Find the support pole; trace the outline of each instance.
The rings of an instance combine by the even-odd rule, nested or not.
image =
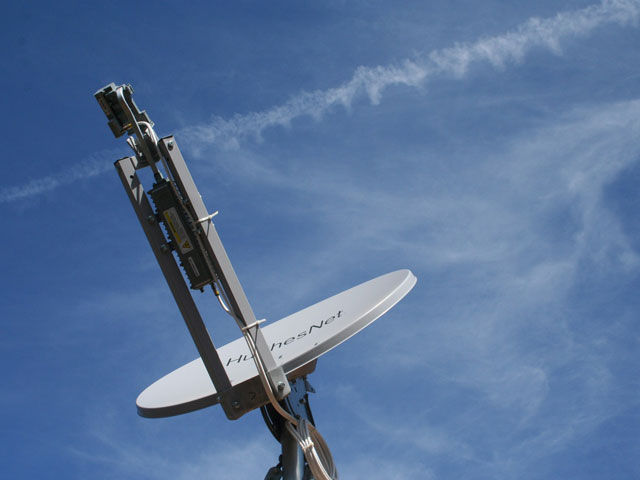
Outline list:
[[[285,427],[282,430],[280,441],[282,448],[282,458],[283,480],[302,480],[304,473],[304,455],[297,441]]]

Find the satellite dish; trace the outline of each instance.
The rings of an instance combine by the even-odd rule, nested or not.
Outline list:
[[[328,446],[316,428],[308,399],[308,392],[314,391],[305,377],[314,370],[316,359],[358,332],[389,310],[413,288],[417,278],[408,270],[401,270],[384,275],[343,292],[262,328],[253,311],[212,221],[217,212],[209,213],[173,136],[158,138],[148,115],[133,102],[133,88],[129,85],[116,86],[113,82],[96,92],[95,97],[107,117],[109,126],[116,137],[128,134],[127,142],[136,155],[115,161],[116,170],[196,347],[200,357],[158,380],[141,393],[136,401],[139,414],[145,417],[168,417],[219,404],[229,419],[234,420],[259,407],[267,426],[282,446],[282,454],[277,465],[269,470],[266,479],[301,480],[306,477],[321,480],[337,480],[338,474]],[[187,285],[188,280],[190,289],[203,291],[210,286],[223,310],[233,318],[242,333],[242,338],[216,349]],[[153,175],[153,187],[146,192],[136,171],[149,167]]]
[[[385,313],[405,296],[416,284],[416,277],[408,270],[399,270],[376,278],[349,289],[262,328],[266,340],[277,364],[289,373],[311,362],[357,333]],[[144,417],[166,417],[190,412],[218,403],[218,395],[201,359],[198,358],[163,377],[144,390],[136,400],[139,414]],[[257,376],[257,372],[244,337],[218,348],[219,354],[232,385],[240,384]]]

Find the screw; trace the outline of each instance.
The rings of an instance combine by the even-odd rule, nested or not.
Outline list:
[[[240,405],[239,401],[235,400],[232,403],[233,408],[236,409],[240,409]]]
[[[167,253],[171,250],[167,244],[162,244],[160,248],[162,252]]]
[[[175,144],[173,140],[169,141],[167,145],[168,145],[169,150],[172,150]]]
[[[285,384],[283,382],[279,382],[277,385],[277,387],[278,391],[283,392],[285,388]]]
[[[156,220],[154,215],[149,215],[147,218],[148,223],[150,224],[154,224]]]

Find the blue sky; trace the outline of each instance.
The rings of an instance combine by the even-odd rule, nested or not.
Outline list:
[[[15,2],[5,7],[2,18],[3,160],[0,206],[5,224],[0,335],[2,374],[0,460],[6,478],[187,479],[262,479],[280,451],[256,411],[232,423],[218,407],[168,419],[138,418],[134,398],[149,384],[197,355],[111,164],[129,153],[123,139],[114,139],[92,94],[108,82],[133,84],[138,105],[149,112],[159,135],[175,133],[209,209],[221,211],[215,223],[257,315],[273,321],[379,274],[410,267],[419,283],[399,305],[357,336],[322,358],[310,380],[318,392],[311,401],[318,427],[330,445],[342,478],[393,479],[627,479],[640,477],[639,343],[640,203],[640,2],[636,0],[474,1],[419,2],[141,2]],[[217,345],[235,339],[239,332],[208,295],[197,299]]]

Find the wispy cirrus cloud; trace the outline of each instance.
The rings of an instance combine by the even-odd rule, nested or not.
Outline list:
[[[384,221],[358,223],[359,214],[351,212],[337,228],[343,236],[345,245],[331,245],[335,263],[341,266],[360,255],[352,246],[363,230],[378,240],[376,247],[405,260],[428,285],[418,283],[419,303],[413,307],[411,294],[403,303],[405,319],[393,324],[382,321],[377,334],[369,339],[369,354],[347,360],[379,381],[376,388],[385,390],[385,379],[397,380],[401,375],[434,385],[426,399],[403,398],[403,407],[418,411],[425,402],[439,404],[439,381],[447,393],[457,389],[473,401],[473,418],[440,419],[436,407],[427,415],[441,427],[431,431],[423,424],[424,437],[398,415],[397,423],[379,421],[384,415],[358,397],[346,399],[368,413],[363,419],[371,428],[385,432],[432,459],[461,454],[487,472],[486,478],[519,477],[531,466],[589,438],[593,431],[623,410],[636,407],[636,398],[622,398],[615,390],[631,391],[633,384],[615,373],[613,354],[605,353],[616,342],[608,333],[610,325],[628,325],[630,321],[589,312],[590,301],[612,303],[606,288],[626,289],[639,270],[640,258],[624,229],[624,221],[608,205],[607,188],[640,161],[640,100],[577,109],[535,131],[528,131],[477,155],[483,160],[467,166],[463,179],[454,171],[465,195],[425,189],[421,196],[400,192],[377,203],[377,192],[369,192],[366,202],[399,214]],[[593,293],[576,301],[575,290],[588,283]],[[410,172],[414,178],[403,180],[421,182],[420,172]],[[339,197],[338,188],[325,198]],[[503,435],[495,435],[495,428],[505,429]],[[402,205],[417,206],[407,213]],[[362,196],[363,211],[368,208]]]
[[[202,448],[185,447],[196,442],[192,439],[182,440],[163,438],[161,445],[150,448],[156,439],[150,437],[145,439],[143,448],[131,438],[114,433],[110,425],[97,430],[94,426],[88,433],[82,445],[71,445],[67,449],[81,464],[86,464],[98,479],[120,477],[188,480],[213,477],[223,480],[254,479],[263,478],[268,469],[278,462],[279,447],[273,439],[269,438],[269,443],[251,433],[241,441],[213,437],[206,440],[206,453],[195,453]],[[399,462],[384,458],[374,458],[366,454],[349,454],[338,467],[341,478],[366,478],[372,480],[403,480],[407,478],[418,478],[429,480],[435,477],[427,467],[418,461]]]
[[[547,19],[531,18],[515,29],[502,35],[480,39],[474,43],[458,44],[445,49],[422,53],[393,65],[371,67],[361,66],[356,69],[350,80],[336,87],[312,92],[302,92],[283,104],[264,111],[237,115],[229,119],[214,116],[208,124],[190,126],[177,133],[195,153],[208,144],[232,148],[240,144],[244,139],[260,137],[266,129],[276,126],[288,126],[296,118],[307,116],[319,119],[338,105],[349,109],[357,98],[366,97],[375,105],[381,101],[385,89],[394,86],[422,87],[428,80],[442,76],[465,77],[473,64],[485,62],[500,69],[523,60],[527,53],[537,48],[546,48],[557,54],[561,52],[563,43],[567,39],[587,36],[596,29],[608,24],[627,25],[636,24],[640,15],[640,0],[603,0],[602,2],[579,10],[564,12]],[[21,185],[5,187],[0,190],[0,203],[7,203],[39,195],[79,179],[97,175],[109,169],[107,163],[97,162],[93,158],[80,162],[71,169],[29,181]]]
[[[133,440],[114,433],[112,427],[104,427],[99,430],[95,429],[89,432],[83,444],[68,446],[67,450],[79,461],[89,466],[94,478],[103,479],[116,478],[145,478],[181,480],[213,477],[225,480],[261,478],[277,460],[274,448],[265,445],[265,442],[255,438],[248,441],[230,441],[220,438],[207,439],[205,453],[194,454],[184,446],[190,441],[178,441],[165,437],[162,446],[157,445],[155,450],[148,447],[154,440],[151,435],[144,443],[147,447],[143,448]],[[176,457],[176,452],[181,452],[180,459]]]
[[[322,243],[310,256],[308,251],[287,253],[288,257],[280,260],[277,271],[282,276],[287,268],[296,269],[312,265],[317,273],[309,282],[297,282],[294,291],[303,296],[317,288],[318,282],[340,277],[339,271],[381,254],[417,269],[440,272],[453,268],[481,267],[482,283],[505,289],[506,298],[517,298],[520,305],[534,305],[542,299],[559,298],[570,288],[579,266],[587,259],[600,269],[602,273],[632,271],[640,265],[640,257],[631,244],[619,219],[603,203],[606,186],[637,160],[640,154],[637,139],[640,134],[640,99],[578,108],[551,120],[546,124],[484,147],[474,143],[446,159],[451,168],[437,170],[438,183],[429,182],[437,167],[430,163],[428,145],[418,148],[401,161],[394,162],[372,181],[354,182],[363,166],[356,164],[337,173],[330,168],[313,168],[313,182],[306,181],[309,171],[261,162],[256,176],[257,162],[250,153],[242,150],[235,165],[247,162],[245,174],[266,187],[278,188],[304,199],[303,206],[292,207],[315,219],[314,226],[322,225]],[[461,165],[468,156],[479,160]],[[269,289],[270,282],[263,282],[261,288]],[[294,279],[302,273],[287,272]],[[385,173],[394,171],[394,179]],[[284,202],[278,208],[288,209]]]
[[[26,199],[47,193],[61,187],[83,179],[94,177],[113,169],[112,164],[117,155],[123,152],[119,149],[113,149],[111,150],[105,150],[91,154],[88,158],[63,171],[53,174],[31,180],[23,184],[0,189],[0,203],[9,203]]]

